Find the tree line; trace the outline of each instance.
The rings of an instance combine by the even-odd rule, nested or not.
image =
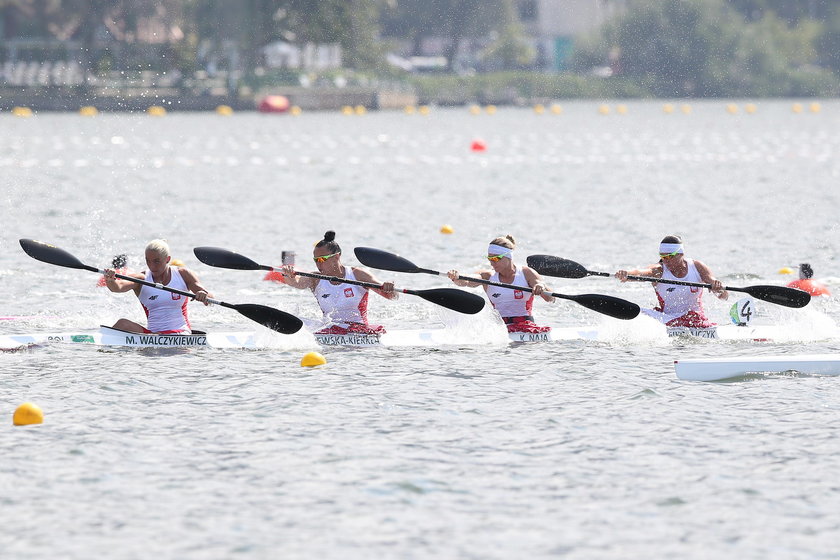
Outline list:
[[[483,55],[494,63],[487,66],[502,70],[538,70],[533,44],[526,37],[522,20],[524,0],[0,0],[0,37],[4,43],[14,39],[38,37],[80,45],[76,54],[90,71],[117,68],[177,69],[186,74],[197,69],[202,53],[209,47],[235,53],[225,61],[248,75],[261,66],[260,48],[278,39],[292,43],[340,43],[345,67],[358,71],[393,76],[397,72],[386,64],[385,54],[399,45],[411,55],[421,54],[425,39],[435,39],[443,46],[449,72],[466,70],[457,64],[462,45],[469,40],[483,39]],[[803,95],[837,92],[837,80],[840,73],[840,2],[830,0],[629,0],[625,11],[587,35],[576,38],[570,62],[573,72],[587,76],[594,68],[608,69],[609,79],[629,80],[647,94],[662,96]]]

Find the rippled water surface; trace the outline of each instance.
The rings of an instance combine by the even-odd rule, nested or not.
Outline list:
[[[833,297],[796,311],[757,303],[758,321],[783,326],[792,341],[783,344],[661,340],[644,322],[610,320],[569,302],[534,304],[539,321],[560,326],[599,326],[611,334],[607,341],[508,346],[490,312],[466,319],[405,294],[395,303],[371,295],[371,319],[394,329],[447,325],[452,343],[438,348],[322,349],[328,365],[313,369],[299,367],[301,355],[317,347],[308,335],[274,336],[264,350],[119,350],[57,345],[0,355],[0,445],[0,557],[241,558],[835,558],[840,544],[839,440],[840,378],[790,375],[757,376],[725,383],[683,382],[674,376],[675,358],[839,352],[840,342],[820,336],[840,315]],[[386,113],[357,116],[306,114],[296,118],[243,115],[98,116],[41,114],[27,120],[0,114],[0,178],[2,315],[36,317],[0,323],[0,334],[89,330],[123,317],[143,318],[135,297],[96,289],[95,274],[38,263],[19,250],[18,238],[47,240],[97,267],[124,251],[137,271],[146,241],[161,236],[220,300],[270,305],[311,319],[318,316],[312,296],[261,280],[262,273],[208,268],[191,254],[196,245],[232,248],[264,264],[279,264],[281,250],[294,250],[304,270],[313,244],[328,229],[337,230],[346,263],[355,264],[351,249],[362,245],[398,252],[426,269],[477,271],[490,238],[508,232],[518,237],[518,261],[533,253],[555,254],[603,271],[652,263],[663,234],[681,233],[689,255],[701,259],[731,286],[789,282],[777,270],[807,261],[831,289],[839,291],[838,253],[840,102],[825,101],[820,112],[793,113],[790,102],[761,103],[756,113],[727,114],[724,102],[694,103],[691,114],[665,114],[660,103],[628,104],[626,114],[599,115],[595,103],[565,104],[562,116],[503,108],[495,115],[470,115],[466,110],[433,110],[429,116]],[[568,293],[607,293],[649,306],[655,302],[651,286],[594,278],[550,281],[553,289]],[[206,330],[248,331],[259,327],[230,309],[192,307],[193,324]],[[23,401],[34,401],[46,411],[43,426],[12,427],[10,414]],[[418,289],[448,285],[439,277],[376,272],[377,277]],[[725,322],[729,305],[707,299],[710,315]],[[485,152],[469,151],[476,138],[488,145]]]

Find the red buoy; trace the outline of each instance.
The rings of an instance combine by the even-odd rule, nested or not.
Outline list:
[[[479,139],[477,139],[472,142],[471,147],[471,151],[476,152],[482,152],[486,151],[487,147],[484,141]]]
[[[287,97],[280,95],[268,95],[261,100],[258,106],[258,111],[264,113],[284,113],[288,111],[290,107],[290,103]]]

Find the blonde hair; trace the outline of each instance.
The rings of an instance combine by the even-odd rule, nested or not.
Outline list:
[[[156,239],[149,242],[145,248],[145,251],[152,251],[164,257],[170,257],[170,249],[168,244],[165,240],[161,239]]]
[[[490,243],[496,245],[502,246],[512,250],[515,249],[516,244],[514,239],[512,235],[508,234],[503,237],[498,237],[492,240]]]

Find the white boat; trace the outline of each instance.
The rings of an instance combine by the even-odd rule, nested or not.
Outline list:
[[[186,334],[145,334],[128,332],[103,326],[96,332],[76,332],[12,335],[0,336],[0,350],[13,350],[29,346],[37,346],[56,343],[124,347],[159,348],[186,347],[241,348],[258,348],[255,332],[200,333]]]
[[[749,356],[728,358],[685,359],[675,361],[674,365],[677,377],[684,380],[703,381],[716,381],[739,377],[751,374],[793,372],[810,375],[840,375],[840,354],[815,354],[813,355]]]

